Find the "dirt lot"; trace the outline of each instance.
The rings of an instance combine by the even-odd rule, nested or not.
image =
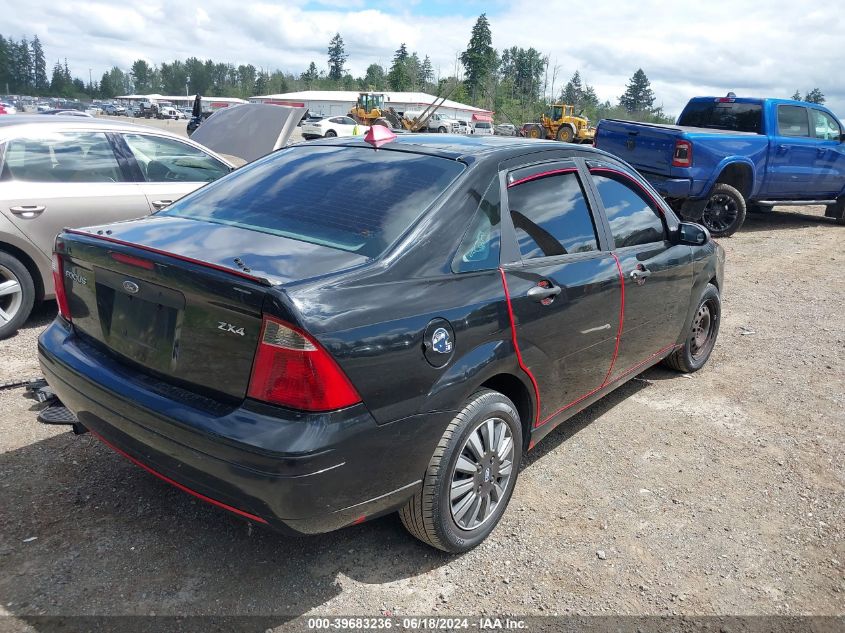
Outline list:
[[[721,335],[709,365],[691,377],[653,368],[562,426],[528,455],[503,522],[486,543],[462,557],[437,553],[407,536],[395,515],[321,537],[290,539],[248,525],[151,477],[93,439],[37,424],[33,407],[19,389],[0,391],[0,612],[19,617],[4,622],[23,628],[23,618],[40,614],[249,614],[267,616],[274,627],[294,617],[317,614],[535,614],[845,614],[845,280],[845,229],[823,219],[782,209],[772,214],[750,216],[742,233],[723,241],[728,258]],[[13,339],[0,342],[0,382],[38,373],[34,342],[56,308],[47,304]]]

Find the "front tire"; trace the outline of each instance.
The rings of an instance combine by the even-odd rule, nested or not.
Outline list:
[[[327,138],[333,138],[337,136],[336,132],[333,130],[328,130],[327,132],[326,130],[324,137]]]
[[[664,364],[677,371],[691,373],[700,370],[710,357],[718,335],[721,318],[721,303],[719,290],[714,284],[708,284],[701,298],[694,314],[692,324],[682,347],[674,352],[664,360]]]
[[[558,130],[556,137],[558,141],[570,143],[574,138],[574,134],[572,129],[567,125],[562,125]]]
[[[34,283],[28,269],[16,258],[0,250],[0,339],[4,339],[14,334],[27,319],[33,308],[35,297]]]
[[[435,548],[454,553],[463,553],[477,546],[493,531],[504,513],[513,491],[522,455],[522,427],[518,413],[512,401],[497,391],[482,389],[473,394],[464,407],[449,424],[433,455],[420,488],[400,512],[402,522],[412,535]]]
[[[710,232],[713,237],[728,237],[737,231],[745,221],[747,207],[745,199],[737,189],[725,183],[717,183],[713,188],[707,203],[702,213],[701,222]]]

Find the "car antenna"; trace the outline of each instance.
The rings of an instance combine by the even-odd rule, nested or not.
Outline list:
[[[370,144],[377,150],[380,146],[390,142],[397,138],[396,134],[386,127],[382,125],[371,125],[364,137],[364,141]]]

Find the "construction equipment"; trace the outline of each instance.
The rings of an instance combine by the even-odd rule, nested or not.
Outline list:
[[[524,127],[526,136],[531,138],[552,139],[564,142],[585,143],[592,143],[595,136],[595,128],[590,126],[588,119],[574,113],[575,106],[566,104],[551,104],[546,111],[541,115],[539,123],[528,124]]]
[[[349,116],[361,124],[370,125],[383,125],[389,128],[417,132],[427,130],[429,120],[455,90],[459,84],[456,80],[451,85],[445,84],[440,89],[434,101],[415,117],[405,116],[386,104],[387,98],[385,94],[372,92],[360,92],[355,106],[349,111]]]

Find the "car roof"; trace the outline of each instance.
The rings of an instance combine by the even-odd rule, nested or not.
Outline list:
[[[153,133],[182,139],[183,137],[163,129],[106,119],[90,117],[54,116],[40,114],[31,115],[13,115],[0,118],[0,135],[5,136],[38,130],[43,131],[59,127],[65,130],[89,130],[94,128],[106,131],[123,131]]]
[[[382,147],[438,156],[455,160],[470,157],[479,159],[499,155],[503,158],[538,151],[568,149],[605,156],[608,154],[589,145],[565,145],[558,141],[496,136],[469,136],[454,134],[397,134],[396,138]],[[307,145],[325,145],[361,147],[372,147],[360,137],[310,141]]]

